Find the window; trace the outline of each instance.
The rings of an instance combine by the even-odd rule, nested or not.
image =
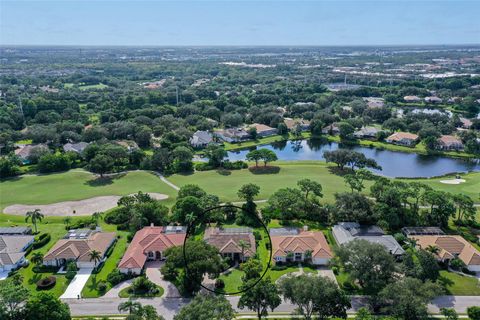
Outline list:
[[[295,259],[296,261],[301,260],[302,260],[302,253],[295,253]]]

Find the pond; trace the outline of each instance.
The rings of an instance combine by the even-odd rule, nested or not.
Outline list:
[[[324,160],[323,153],[326,151],[332,151],[341,148],[348,149],[363,153],[366,157],[375,159],[382,168],[383,171],[371,170],[375,172],[388,177],[430,177],[443,175],[456,172],[480,171],[480,164],[479,160],[467,160],[440,156],[424,155],[379,149],[371,147],[359,146],[349,146],[323,140],[319,139],[308,139],[310,140],[284,141],[261,146],[261,148],[266,148],[272,150],[276,153],[279,160],[286,161],[313,160]],[[247,153],[255,148],[251,148],[228,152],[229,161],[244,160]]]

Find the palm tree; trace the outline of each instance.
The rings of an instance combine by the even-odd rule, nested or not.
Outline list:
[[[40,221],[44,218],[44,216],[40,211],[40,209],[36,209],[33,211],[27,211],[25,220],[26,222],[30,219],[35,228],[35,233],[37,233],[38,232],[37,227],[37,221],[41,222]]]
[[[69,229],[72,218],[70,216],[66,216],[68,217],[65,217],[63,221],[66,226],[67,229]]]
[[[243,240],[240,240],[238,243],[238,245],[241,249],[241,256],[243,262],[244,260],[244,254],[246,249],[250,247],[250,244]]]
[[[94,224],[98,225],[98,221],[102,218],[102,213],[100,212],[96,212],[92,214],[92,220],[96,223]]]
[[[94,261],[96,267],[98,262],[102,259],[101,254],[100,252],[96,250],[93,250],[89,253],[90,261]]]
[[[34,252],[30,258],[31,262],[38,266],[42,264],[43,262],[44,255],[42,253],[38,252]]]
[[[142,306],[139,302],[136,302],[130,299],[127,301],[119,304],[118,309],[118,311],[122,312],[123,311],[128,311],[129,314],[134,314],[141,310]]]
[[[426,247],[426,251],[427,251],[433,254],[438,254],[440,252],[440,248],[438,246],[434,245],[429,245]]]

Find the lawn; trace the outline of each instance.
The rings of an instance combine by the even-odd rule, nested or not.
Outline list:
[[[152,173],[144,171],[135,171],[120,175],[116,178],[100,180],[90,173],[82,170],[71,170],[67,172],[45,175],[26,175],[10,179],[0,180],[0,210],[12,204],[46,204],[64,201],[77,200],[85,199],[97,196],[114,195],[126,195],[140,191],[147,192],[156,192],[169,195],[170,198],[165,201],[166,204],[173,203],[176,196],[176,191],[164,183],[156,176]]]
[[[440,271],[440,275],[439,282],[443,283],[449,295],[468,295],[466,296],[480,295],[480,282],[477,278],[464,276],[454,273],[443,270]]]
[[[243,185],[249,183],[257,184],[260,188],[260,193],[256,199],[267,199],[274,192],[280,188],[295,187],[298,180],[308,178],[321,183],[323,187],[324,199],[332,203],[334,193],[348,190],[343,179],[343,178],[330,172],[332,166],[320,161],[302,161],[300,162],[279,162],[274,164],[280,166],[280,172],[275,174],[253,174],[247,169],[230,171],[226,176],[224,172],[210,171],[196,172],[195,174],[185,175],[176,174],[168,177],[171,182],[179,186],[190,184],[197,184],[209,193],[218,195],[222,201],[241,201],[237,194],[238,189]],[[365,183],[369,187],[370,183]]]
[[[122,298],[142,298],[149,297],[147,298],[156,297],[160,297],[164,294],[164,290],[162,287],[158,286],[157,285],[158,290],[159,290],[157,294],[152,295],[148,294],[136,295],[129,292],[129,291],[131,288],[131,286],[128,287],[123,289],[119,292],[119,297]]]
[[[109,87],[107,85],[100,83],[99,84],[93,85],[82,85],[78,86],[78,90],[79,89],[83,91],[88,90],[102,90]]]

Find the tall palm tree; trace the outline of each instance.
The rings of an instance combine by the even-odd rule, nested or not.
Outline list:
[[[40,211],[40,209],[34,209],[36,210],[26,212],[26,216],[25,220],[26,222],[30,219],[35,228],[35,233],[37,233],[38,232],[37,227],[37,221],[40,222],[44,217],[44,216]]]
[[[238,243],[238,245],[241,249],[241,256],[243,262],[244,260],[244,254],[246,249],[250,248],[250,244],[243,240],[240,240]]]
[[[98,262],[102,259],[101,254],[100,252],[96,250],[93,250],[89,253],[90,261],[94,261],[96,267]]]
[[[118,311],[122,312],[123,311],[128,311],[129,314],[134,314],[141,310],[142,306],[139,302],[136,302],[130,299],[127,301],[119,304],[118,309]]]
[[[67,229],[69,229],[72,218],[69,216],[68,216],[64,218],[63,221],[66,226]]]
[[[434,245],[429,245],[426,247],[426,251],[427,251],[433,254],[438,254],[440,252],[440,248],[438,246]]]
[[[42,264],[43,262],[44,255],[42,253],[38,252],[34,252],[30,258],[31,262],[38,266]]]

